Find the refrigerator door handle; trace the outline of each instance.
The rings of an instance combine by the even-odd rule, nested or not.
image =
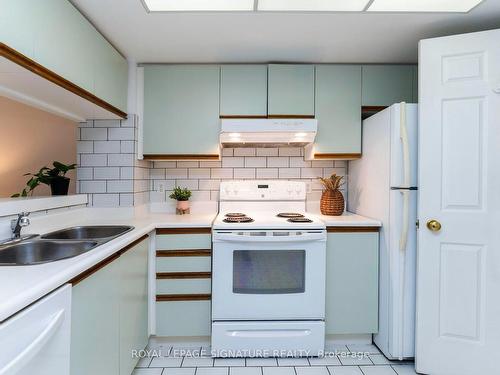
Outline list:
[[[406,113],[406,103],[402,101],[400,109],[400,138],[402,143],[403,161],[403,178],[404,176],[403,186],[410,187],[411,179],[411,174],[410,168],[411,170],[410,150],[408,132],[407,128]]]
[[[407,246],[408,235],[409,229],[409,216],[410,194],[410,190],[401,190],[400,192],[403,196],[403,213],[402,229],[400,237],[399,245],[400,251],[405,251]]]

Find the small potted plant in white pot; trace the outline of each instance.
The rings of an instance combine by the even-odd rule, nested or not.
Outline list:
[[[176,213],[176,214],[181,215],[190,213],[190,205],[189,198],[190,198],[192,194],[190,190],[186,188],[182,188],[178,186],[177,185],[172,192],[169,197],[173,199],[177,200]]]

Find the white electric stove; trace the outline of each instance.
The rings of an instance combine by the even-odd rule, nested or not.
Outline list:
[[[212,310],[212,352],[219,357],[251,356],[272,357],[318,355],[324,348],[326,231],[324,223],[313,216],[305,213],[306,186],[305,182],[249,180],[221,182],[219,214],[213,225]]]

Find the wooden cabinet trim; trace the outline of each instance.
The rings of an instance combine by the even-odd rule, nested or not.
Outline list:
[[[315,115],[294,115],[278,114],[274,114],[272,115],[268,115],[267,118],[272,119],[314,119],[315,117]]]
[[[209,227],[191,227],[189,228],[160,228],[156,229],[156,234],[159,235],[182,234],[211,234],[211,228]]]
[[[143,236],[134,241],[119,251],[120,256],[129,250],[134,247],[141,242],[149,238],[149,236],[147,235],[143,235]]]
[[[148,154],[143,156],[143,160],[155,160],[159,161],[160,160],[219,160],[220,156],[216,154]]]
[[[362,154],[360,153],[315,153],[314,155],[314,159],[349,159],[349,160],[353,159],[357,159],[361,158]]]
[[[156,279],[160,280],[163,279],[210,279],[211,277],[211,272],[157,272],[156,275]]]
[[[362,106],[361,109],[361,116],[363,120],[387,108],[387,106]]]
[[[363,233],[375,233],[379,232],[380,228],[375,226],[327,226],[327,232],[332,233],[354,233],[358,232]]]
[[[78,275],[69,281],[72,285],[73,286],[77,285],[79,283],[89,277],[93,274],[97,272],[120,257],[120,252],[118,252],[100,262],[83,272]]]
[[[74,286],[89,277],[117,259],[123,254],[135,246],[139,243],[148,238],[149,236],[145,235],[140,238],[134,241],[122,249],[108,257],[103,260],[90,268],[86,270],[70,280],[69,282]]]
[[[1,42],[0,43],[0,55],[39,76],[57,85],[106,110],[124,119],[127,119],[127,114],[121,110],[117,108],[105,101],[54,72],[46,68],[38,63]]]
[[[219,118],[222,119],[266,119],[269,117],[266,115],[220,115]]]
[[[156,301],[158,302],[179,301],[192,301],[211,300],[211,294],[158,294],[160,295],[156,295]]]
[[[211,256],[211,249],[187,249],[183,250],[157,250],[156,252],[156,256],[159,257],[200,257],[207,256],[207,257]]]

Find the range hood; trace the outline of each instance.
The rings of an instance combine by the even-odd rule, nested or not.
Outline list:
[[[314,142],[317,130],[317,120],[313,119],[291,119],[282,118],[278,119],[221,119],[220,143],[222,147],[234,148],[239,147],[268,147],[291,146],[304,147]]]

